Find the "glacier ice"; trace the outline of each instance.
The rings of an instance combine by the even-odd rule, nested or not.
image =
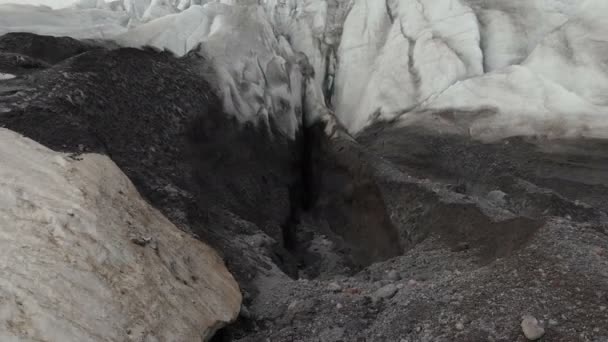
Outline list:
[[[336,115],[354,134],[380,118],[385,120],[442,110],[458,109],[462,115],[492,108],[492,119],[476,120],[471,132],[483,132],[484,138],[495,134],[499,137],[517,134],[533,134],[562,126],[561,133],[601,134],[606,131],[600,120],[587,121],[607,114],[602,102],[606,99],[603,86],[608,79],[605,72],[605,50],[608,46],[599,36],[608,28],[605,2],[594,0],[580,1],[481,1],[477,0],[461,1],[434,0],[363,1],[357,1],[345,23],[339,57],[340,62],[335,95]],[[401,120],[405,125],[410,119]]]
[[[10,74],[6,73],[0,73],[0,81],[15,78],[15,75]]]
[[[93,38],[106,39],[113,37],[126,31],[129,18],[126,13],[109,11],[95,8],[85,10],[74,8],[51,9],[50,7],[42,6],[0,4],[0,35],[12,32],[29,32],[43,35],[62,36],[68,36],[79,39]]]
[[[242,120],[275,120],[286,134],[293,136],[302,120],[304,108],[315,108],[315,112],[305,111],[310,119],[331,111],[352,134],[379,120],[396,120],[405,125],[415,117],[441,111],[457,110],[460,118],[472,125],[469,132],[478,137],[500,137],[518,134],[554,134],[602,136],[606,133],[602,118],[607,113],[606,31],[608,27],[608,5],[602,0],[303,0],[121,0],[112,2],[82,0],[71,8],[58,10],[26,6],[0,5],[0,12],[13,14],[0,16],[0,32],[22,31],[87,38],[110,38],[126,46],[150,45],[182,55],[199,48],[213,63],[226,110]],[[312,79],[313,91],[306,83],[306,78]]]

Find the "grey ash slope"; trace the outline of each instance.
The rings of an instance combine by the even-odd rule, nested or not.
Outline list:
[[[0,124],[57,150],[73,152],[99,151],[110,156],[134,182],[142,194],[180,227],[201,237],[221,253],[246,294],[240,321],[217,334],[216,341],[522,341],[521,316],[529,313],[544,322],[547,341],[608,341],[608,238],[606,230],[608,149],[604,140],[545,141],[516,138],[487,145],[457,134],[447,135],[426,127],[402,127],[380,122],[352,140],[345,132],[328,138],[322,123],[303,130],[295,141],[281,135],[272,124],[241,124],[224,113],[213,89],[213,77],[203,57],[193,53],[183,58],[148,49],[109,49],[73,40],[57,60],[46,51],[18,50],[13,44],[0,45],[0,56],[19,56],[18,60],[40,60],[36,68],[22,68],[14,62],[0,62],[0,72],[18,74],[18,78],[0,82]],[[61,39],[17,34],[10,39],[43,41],[63,47]]]

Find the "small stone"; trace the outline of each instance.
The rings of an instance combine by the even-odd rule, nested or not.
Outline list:
[[[454,252],[462,252],[470,249],[470,246],[468,242],[461,242],[457,244],[453,249]]]
[[[605,306],[601,306],[599,307],[600,311],[604,312],[602,311],[606,311],[607,307]]]
[[[487,194],[487,198],[492,202],[493,202],[498,205],[505,205],[506,201],[505,202],[505,197],[508,195],[502,191],[498,190],[493,190],[495,191],[492,191]]]
[[[336,305],[337,310],[338,309],[339,310],[343,308],[343,305],[339,303]]]
[[[396,285],[397,289],[403,289],[404,288],[404,284],[400,283]]]
[[[145,246],[150,243],[151,239],[152,238],[146,237],[136,236],[138,237],[132,237],[130,241],[135,244],[141,246]]]
[[[394,296],[398,289],[397,289],[396,285],[393,284],[389,284],[382,287],[375,292],[372,297],[374,301],[377,301],[381,299],[386,299],[390,298]]]
[[[601,330],[600,329],[596,327],[597,328],[595,328],[592,330],[597,333]]]
[[[327,287],[328,290],[332,292],[339,292],[343,289],[342,288],[338,283],[334,282],[331,282]]]
[[[555,319],[550,319],[549,321],[549,325],[554,326],[558,325],[558,321],[554,320]]]
[[[541,327],[538,321],[535,317],[526,314],[523,318],[521,325],[522,330],[525,336],[529,340],[534,341],[540,339],[545,333],[544,327]]]
[[[460,331],[464,330],[464,324],[462,322],[458,322],[457,324],[456,322],[455,328]]]
[[[408,285],[411,286],[415,286],[419,283],[416,280],[412,279],[408,281]]]
[[[387,273],[387,279],[393,281],[397,281],[401,279],[401,278],[398,272],[394,270],[392,270]]]
[[[292,311],[297,307],[298,303],[298,301],[295,301],[289,304],[287,309],[290,311]]]
[[[246,318],[246,319],[251,318],[251,314],[250,312],[245,305],[241,305],[240,314],[241,317]]]

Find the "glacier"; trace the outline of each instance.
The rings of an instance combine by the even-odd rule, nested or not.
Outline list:
[[[120,45],[138,47],[146,45],[169,50],[180,56],[198,48],[213,61],[226,110],[243,120],[277,120],[285,133],[293,137],[302,118],[304,107],[321,107],[301,102],[307,92],[315,94],[313,101],[326,106],[350,133],[356,134],[379,120],[398,120],[402,125],[429,120],[430,113],[453,109],[460,113],[455,119],[470,125],[469,133],[478,138],[487,139],[526,134],[605,137],[603,117],[608,111],[606,53],[608,46],[602,36],[608,26],[608,4],[598,0],[521,0],[506,2],[498,0],[388,0],[384,1],[362,0],[249,1],[245,0],[216,1],[122,0],[109,3],[102,1],[81,1],[68,8],[53,10],[43,7],[0,5],[0,12],[5,13],[0,20],[0,33],[20,31],[94,39],[112,39]],[[324,115],[308,112],[311,121]],[[307,90],[306,78],[312,79],[311,89]]]

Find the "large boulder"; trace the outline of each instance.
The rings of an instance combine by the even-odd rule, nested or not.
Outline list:
[[[88,154],[75,157],[53,151],[3,128],[0,132],[0,225],[1,229],[0,250],[0,341],[187,341],[204,340],[225,324],[235,319],[239,311],[241,299],[239,287],[218,255],[211,248],[178,229],[157,210],[143,200],[131,182],[109,158],[98,154]]]

